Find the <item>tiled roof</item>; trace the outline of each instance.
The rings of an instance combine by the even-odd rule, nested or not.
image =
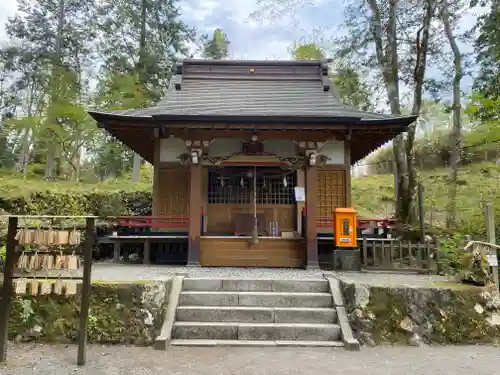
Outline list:
[[[209,61],[187,60],[173,79],[165,99],[155,107],[110,112],[110,114],[136,117],[175,116],[260,116],[317,117],[350,117],[365,120],[385,120],[400,117],[391,115],[364,112],[344,106],[335,94],[335,90],[329,78],[325,74],[325,64],[320,61],[297,62],[255,61]]]

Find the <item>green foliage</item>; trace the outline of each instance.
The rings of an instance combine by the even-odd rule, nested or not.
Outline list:
[[[299,43],[295,43],[290,50],[293,60],[325,60],[325,54],[322,48],[317,45],[318,44],[312,43],[301,44]]]
[[[222,60],[228,58],[229,50],[228,52],[230,42],[222,29],[216,28],[210,40],[207,34],[203,35],[201,39],[203,46],[203,56],[206,58],[216,60]]]
[[[475,44],[477,54],[476,61],[479,67],[479,73],[474,82],[474,86],[479,92],[488,97],[499,98],[500,76],[500,34],[498,33],[500,21],[499,11],[500,7],[500,2],[497,0],[491,0],[482,5],[489,5],[489,10],[478,18],[476,27],[479,34]]]
[[[469,102],[465,110],[462,121],[465,126],[471,119],[476,119],[467,126],[462,135],[459,164],[464,165],[489,161],[495,161],[499,158],[498,147],[500,140],[500,123],[498,115],[500,106],[500,100],[486,98],[480,94],[474,93],[469,98]],[[448,166],[451,157],[450,127],[439,126],[433,131],[428,131],[415,141],[414,150],[415,164],[421,169],[433,169]],[[367,164],[373,164],[374,173],[392,173],[391,166],[387,161],[392,160],[392,148],[386,147],[381,149],[367,158]],[[435,113],[427,120],[431,122],[440,122],[435,119],[439,113]],[[444,111],[443,107],[438,110]]]
[[[99,41],[99,53],[104,60],[104,71],[129,75],[135,73],[139,75],[141,83],[145,85],[153,97],[153,101],[160,99],[166,92],[172,71],[172,66],[181,58],[188,55],[188,43],[194,41],[195,31],[182,21],[178,0],[169,0],[158,2],[154,2],[150,0],[139,0],[127,1],[119,0],[117,1],[100,3],[96,10],[98,28],[102,36]],[[127,30],[125,39],[123,31]]]
[[[447,274],[457,274],[455,273],[463,268],[463,261],[462,257],[464,253],[464,238],[463,234],[458,233],[454,233],[448,237],[441,237],[439,244],[440,246],[438,250],[439,252],[440,266],[439,264],[440,273]]]
[[[332,79],[334,83],[337,94],[342,103],[350,107],[367,111],[370,106],[370,93],[367,85],[361,80],[357,71],[349,67],[343,67],[339,65],[333,71]],[[325,60],[325,52],[321,47],[314,43],[306,43],[304,44],[295,42],[289,50],[294,60]]]

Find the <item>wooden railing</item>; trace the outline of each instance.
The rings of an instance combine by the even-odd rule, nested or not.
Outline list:
[[[362,230],[370,228],[388,228],[392,227],[395,223],[395,221],[391,219],[371,219],[357,218],[357,229]],[[317,228],[333,228],[333,217],[317,217]]]
[[[122,216],[118,217],[113,217],[107,218],[111,221],[115,223],[120,227],[143,228],[187,228],[189,223],[189,217],[181,216],[167,216],[163,217],[143,216]]]
[[[437,270],[437,265],[439,261],[438,243],[417,243],[409,241],[392,239],[368,238],[362,238],[357,241],[361,251],[362,264],[365,269],[384,270],[417,271],[431,272]]]

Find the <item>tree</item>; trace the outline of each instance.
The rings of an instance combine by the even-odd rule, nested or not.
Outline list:
[[[481,5],[489,4],[489,11],[479,17],[476,27],[479,33],[475,42],[475,46],[477,54],[476,61],[479,67],[479,73],[474,82],[474,87],[478,93],[486,97],[496,98],[500,96],[500,34],[498,31],[500,27],[500,0],[490,0]],[[479,1],[473,1],[471,5],[476,5]]]
[[[117,1],[102,3],[99,9],[99,28],[103,36],[100,42],[100,48],[105,59],[104,74],[112,72],[119,72],[123,74],[138,74],[139,82],[148,92],[148,97],[141,106],[151,105],[165,95],[169,82],[174,64],[188,53],[188,43],[193,41],[195,32],[180,19],[180,11],[178,5],[178,0],[134,0],[130,1],[118,0]],[[139,155],[134,154],[132,178],[133,182],[139,182],[140,176],[140,168],[142,161]]]
[[[370,106],[370,94],[367,85],[361,82],[359,75],[354,69],[346,67],[333,67],[332,79],[340,99],[345,105],[362,110],[367,110]],[[296,43],[289,49],[294,60],[326,60],[325,54],[324,50],[315,43]]]
[[[59,158],[61,149],[57,138],[52,130],[63,127],[56,117],[60,99],[66,101],[60,95],[64,90],[70,76],[75,80],[70,85],[78,90],[76,97],[81,98],[83,65],[87,62],[90,51],[89,47],[93,39],[92,24],[89,11],[93,8],[93,0],[36,0],[32,1],[18,0],[18,13],[7,21],[6,31],[12,42],[7,48],[14,56],[13,71],[17,73],[21,72],[13,86],[23,90],[30,88],[29,103],[22,103],[28,107],[29,116],[33,115],[35,101],[39,110],[43,108],[45,116],[45,128],[40,131],[39,144],[47,155],[46,177],[54,178],[55,163],[60,164]],[[26,159],[27,148],[26,143],[31,132],[25,129],[23,138],[22,159]],[[35,96],[33,90],[40,92],[38,100],[32,100]],[[44,73],[31,75],[34,69]]]
[[[451,159],[450,168],[451,166],[449,198],[448,206],[447,227],[451,228],[455,225],[456,219],[456,202],[457,188],[458,170],[460,154],[461,130],[461,93],[460,86],[463,75],[462,62],[462,56],[459,48],[457,42],[454,29],[451,7],[447,0],[442,0],[440,7],[440,16],[443,24],[444,30],[454,57],[453,97],[453,103],[452,107],[453,117],[453,126],[450,138]]]
[[[230,42],[222,29],[218,28],[213,32],[212,38],[210,40],[207,34],[203,35],[202,38],[203,57],[210,59],[217,60],[222,60],[227,58],[229,51],[228,52]]]
[[[121,74],[117,72],[110,72],[101,78],[99,83],[98,92],[94,100],[95,104],[99,109],[108,111],[140,108],[147,104],[150,99],[149,92],[140,82],[138,73],[133,73],[126,75]],[[127,148],[120,142],[116,140],[104,131],[98,131],[89,146],[92,156],[92,162],[95,171],[101,180],[111,177],[117,177],[121,175],[126,171],[132,169],[133,152]]]

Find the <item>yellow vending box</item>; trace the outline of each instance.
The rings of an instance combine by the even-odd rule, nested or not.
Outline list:
[[[356,216],[356,210],[352,208],[336,208],[334,212],[334,226],[335,246],[338,248],[353,248],[357,247],[357,239]]]

